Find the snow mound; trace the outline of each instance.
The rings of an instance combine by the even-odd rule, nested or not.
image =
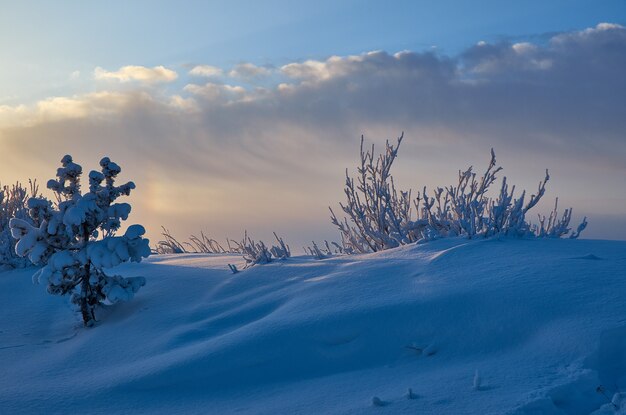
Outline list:
[[[131,302],[104,307],[97,328],[85,329],[67,301],[47,295],[44,287],[30,284],[31,269],[0,273],[0,288],[5,294],[0,303],[0,414],[31,413],[240,413],[245,414],[306,413],[372,414],[376,413],[533,414],[591,414],[626,413],[626,328],[626,242],[578,240],[469,240],[451,238],[371,254],[316,260],[299,256],[231,274],[226,264],[244,264],[237,255],[163,255],[149,258],[145,263],[119,266],[114,270],[123,277],[146,276],[147,284]]]

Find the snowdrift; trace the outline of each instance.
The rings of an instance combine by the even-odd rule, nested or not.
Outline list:
[[[0,414],[41,413],[56,414],[77,413],[321,414],[394,414],[398,413],[465,414],[577,414],[626,413],[615,394],[626,390],[626,242],[582,240],[472,240],[451,238],[420,245],[412,245],[373,254],[339,257],[321,261],[298,257],[230,274],[227,263],[243,264],[237,255],[157,255],[140,264],[124,265],[114,269],[125,277],[144,276],[148,283],[134,300],[100,310],[98,327],[86,330],[67,300],[45,294],[45,287],[31,284],[32,269],[0,273]]]

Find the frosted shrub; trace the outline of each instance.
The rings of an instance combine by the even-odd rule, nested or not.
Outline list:
[[[334,255],[343,254],[343,247],[335,242],[330,243],[325,239],[323,247],[318,246],[315,241],[312,241],[312,245],[304,248],[304,252],[308,254],[314,258],[319,260],[328,258]]]
[[[274,235],[279,245],[274,245],[268,248],[263,241],[256,242],[249,237],[246,231],[243,239],[241,242],[231,241],[234,246],[231,250],[243,254],[243,257],[246,262],[245,269],[258,264],[266,264],[271,262],[275,259],[286,259],[291,256],[291,252],[289,246],[285,244],[282,238],[280,238],[274,231]]]
[[[255,241],[247,235],[247,231],[244,232],[244,238],[240,241],[226,239],[226,249],[217,240],[207,237],[202,231],[199,237],[193,235],[189,238],[189,242],[179,242],[166,228],[162,227],[162,235],[164,239],[159,241],[155,249],[155,253],[162,254],[195,253],[222,254],[241,254],[246,262],[245,269],[258,264],[264,264],[272,262],[275,259],[286,259],[292,256],[289,246],[274,232],[273,234],[278,244],[269,246],[262,241]],[[240,272],[235,265],[229,264],[230,270],[234,273]]]
[[[217,240],[207,237],[202,231],[199,237],[195,235],[191,235],[188,242],[179,242],[166,228],[162,227],[162,235],[164,239],[158,242],[155,251],[158,254],[200,253],[242,253],[231,246],[227,239],[228,249],[224,248]]]
[[[187,251],[183,245],[173,236],[171,234],[168,229],[162,226],[162,235],[164,239],[158,242],[154,251],[157,254],[175,254],[186,253]]]
[[[279,245],[273,245],[270,249],[271,254],[278,259],[286,259],[291,257],[291,252],[289,246],[285,243],[283,239],[274,232],[273,234],[275,238]]]
[[[57,170],[57,180],[51,179],[46,186],[55,193],[57,201],[54,205],[44,198],[32,197],[27,201],[28,219],[16,217],[10,220],[11,234],[17,241],[15,251],[20,256],[26,256],[33,264],[44,265],[33,277],[35,282],[45,281],[51,294],[63,295],[69,294],[73,303],[80,309],[85,327],[95,324],[95,308],[102,303],[113,303],[131,298],[146,281],[143,277],[126,278],[106,275],[104,270],[128,261],[139,262],[150,254],[149,241],[142,237],[146,230],[140,225],[131,225],[122,236],[115,236],[121,225],[121,220],[126,220],[132,208],[128,203],[113,203],[122,195],[128,196],[135,187],[133,181],[115,187],[116,176],[121,172],[121,168],[106,157],[100,161],[101,171],[90,171],[88,192],[81,193],[82,166],[74,163],[71,156],[65,156],[62,160],[62,167]]]
[[[24,187],[21,183],[17,183],[11,186],[2,186],[0,192],[0,270],[4,268],[20,268],[30,264],[27,258],[19,257],[15,252],[15,248],[16,240],[12,238],[9,223],[10,219],[16,217],[25,220],[29,220],[28,214],[27,201],[29,197],[36,197],[38,193],[38,187],[36,182],[29,181],[29,188]]]
[[[550,177],[547,170],[545,177],[539,184],[537,192],[527,199],[525,190],[516,198],[514,185],[510,189],[505,176],[502,180],[499,194],[495,199],[486,195],[490,187],[497,179],[496,175],[503,169],[496,165],[495,153],[492,149],[489,166],[479,178],[471,166],[466,171],[459,171],[457,184],[437,188],[430,194],[425,187],[413,200],[410,191],[397,190],[390,171],[403,139],[402,134],[394,145],[386,142],[385,151],[376,158],[373,146],[365,152],[361,137],[360,161],[356,181],[346,172],[345,192],[346,204],[340,204],[341,209],[347,216],[340,219],[330,207],[331,221],[341,232],[344,253],[362,253],[379,251],[410,243],[427,241],[437,238],[462,235],[470,238],[503,235],[515,236],[562,237],[570,233],[571,208],[565,210],[564,214],[559,218],[556,208],[548,218],[539,216],[539,225],[532,226],[526,219],[527,212],[535,206],[545,193],[545,186]],[[587,225],[586,217],[576,231],[571,233],[569,238],[577,238]]]

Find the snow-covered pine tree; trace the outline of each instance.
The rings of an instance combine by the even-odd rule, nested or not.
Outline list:
[[[85,326],[92,326],[95,322],[95,308],[102,303],[113,303],[131,298],[146,281],[143,277],[126,278],[106,275],[103,270],[127,261],[139,262],[150,254],[149,241],[142,237],[146,230],[140,225],[131,225],[122,236],[115,236],[121,225],[121,220],[126,220],[132,208],[128,203],[113,203],[118,197],[129,194],[136,186],[131,182],[115,187],[115,179],[122,169],[107,157],[100,160],[101,172],[93,171],[89,172],[89,191],[81,194],[82,167],[74,162],[68,154],[61,161],[63,166],[57,170],[57,180],[51,179],[46,186],[55,193],[57,201],[54,205],[47,199],[32,197],[27,203],[32,223],[40,224],[37,228],[29,221],[18,218],[12,218],[9,224],[13,238],[18,239],[15,249],[18,256],[27,256],[33,264],[45,265],[32,277],[35,282],[47,281],[49,293],[60,295],[70,294],[73,303],[79,307]]]

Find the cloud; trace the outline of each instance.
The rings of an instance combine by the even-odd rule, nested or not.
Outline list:
[[[156,100],[148,92],[138,91],[119,92],[111,91],[100,91],[92,93],[67,97],[53,97],[42,100],[31,106],[23,105],[13,106],[0,106],[0,129],[27,127],[40,124],[53,123],[70,120],[88,118],[95,121],[117,116],[128,108],[145,105]]]
[[[98,67],[94,70],[94,78],[97,80],[115,80],[121,82],[137,81],[149,84],[156,83],[172,82],[178,78],[178,76],[176,72],[163,66],[156,66],[152,68],[142,66],[130,65],[121,68],[117,71],[108,71],[102,68]]]
[[[479,43],[456,56],[445,56],[434,51],[389,53],[382,51],[289,63],[280,67],[273,86],[247,87],[210,82],[200,84],[190,83],[177,92],[161,89],[108,91],[44,100],[35,105],[0,106],[0,136],[5,150],[0,157],[0,172],[4,181],[32,176],[26,166],[36,165],[53,172],[58,158],[68,152],[85,159],[107,154],[127,166],[136,183],[174,183],[170,191],[154,192],[137,211],[153,229],[162,224],[178,229],[183,234],[207,223],[221,235],[267,222],[278,228],[307,230],[305,243],[315,235],[333,238],[326,216],[326,206],[341,199],[341,177],[345,167],[354,165],[359,134],[377,142],[405,131],[406,138],[397,165],[398,184],[407,187],[451,183],[457,169],[483,160],[493,146],[513,182],[532,191],[546,166],[552,169],[551,195],[560,194],[562,204],[574,205],[578,213],[626,216],[626,141],[623,136],[626,129],[626,29],[618,25],[601,24],[593,28],[554,35],[546,43]],[[171,212],[162,208],[170,203],[192,204],[206,209],[207,214]]]
[[[617,24],[601,23],[595,27],[583,30],[558,34],[549,39],[547,45],[537,45],[525,42],[512,44],[507,43],[489,44],[482,42],[464,52],[461,57],[467,72],[498,74],[523,81],[530,80],[541,80],[546,83],[560,81],[572,82],[572,76],[583,78],[589,77],[594,81],[603,72],[610,75],[609,81],[615,81],[613,69],[621,69],[626,59],[624,48],[626,41],[626,28]]]
[[[578,43],[590,40],[591,42],[621,40],[625,37],[624,31],[625,27],[621,25],[612,23],[599,23],[595,27],[589,28],[579,31],[575,31],[562,33],[551,38],[551,44],[557,44]]]
[[[203,85],[193,84],[189,84],[184,87],[184,90],[192,94],[203,98],[209,101],[232,101],[245,97],[246,91],[243,87],[224,84],[218,84],[209,82]]]
[[[9,105],[0,105],[0,126],[6,128],[14,126],[24,126],[28,124],[27,120],[31,118],[32,110],[25,105],[21,104],[13,106]]]
[[[520,69],[526,71],[540,71],[550,69],[553,63],[549,53],[544,49],[539,48],[538,46],[527,42],[516,43],[512,44],[504,43],[494,45],[484,42],[480,42],[475,46],[467,50],[463,56],[466,64],[466,68],[469,74],[477,74],[518,73]]]
[[[189,74],[193,76],[204,77],[218,77],[223,75],[223,70],[217,67],[208,65],[198,65],[189,70]]]
[[[236,65],[233,69],[229,71],[228,75],[231,77],[251,81],[257,80],[268,76],[271,74],[271,70],[265,67],[257,66],[251,63],[242,63]]]
[[[196,112],[200,109],[197,102],[194,98],[190,97],[191,98],[185,98],[179,95],[174,95],[170,98],[169,105],[170,107],[181,110],[191,112]]]
[[[330,68],[334,62],[341,62],[343,58],[336,56],[330,58],[325,62],[310,60],[300,63],[290,63],[283,66],[280,69],[283,74],[291,78],[307,80],[324,80],[329,79],[332,75],[330,71]]]
[[[526,42],[489,44],[481,42],[457,56],[444,56],[433,51],[389,53],[380,51],[348,56],[332,56],[327,59],[288,63],[279,69],[287,81],[271,87],[251,88],[215,82],[200,84],[191,83],[168,97],[159,91],[144,92],[149,100],[161,103],[166,110],[198,112],[213,131],[236,137],[242,130],[259,126],[297,125],[303,128],[332,128],[343,131],[363,125],[415,126],[455,131],[460,135],[484,136],[484,141],[502,142],[512,146],[541,145],[553,148],[563,145],[592,146],[588,137],[597,136],[596,140],[614,141],[614,147],[621,149],[624,141],[619,139],[626,126],[621,113],[624,109],[623,92],[626,88],[626,81],[622,75],[626,66],[626,28],[613,24],[600,24],[594,28],[554,35],[545,45]],[[19,124],[19,120],[40,121],[100,116],[104,113],[114,113],[121,105],[100,106],[106,97],[124,102],[124,93],[103,91],[99,93],[47,99],[32,108],[21,106],[3,106],[0,113],[5,123]],[[269,70],[250,64],[241,64],[232,69],[242,76],[252,76]],[[112,74],[121,79],[129,79],[137,67],[125,67]]]

